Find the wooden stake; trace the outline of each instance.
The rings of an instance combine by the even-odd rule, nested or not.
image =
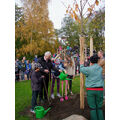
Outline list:
[[[80,75],[80,109],[84,109],[84,76],[81,72]],[[84,41],[85,41],[84,37],[80,37],[80,61],[84,61]]]
[[[90,37],[90,56],[93,56],[93,39],[94,38]]]

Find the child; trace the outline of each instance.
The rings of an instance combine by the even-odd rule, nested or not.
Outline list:
[[[85,63],[80,62],[80,72],[84,74],[86,77],[85,84],[87,92],[87,100],[90,110],[91,120],[104,120],[102,108],[103,102],[103,90],[104,82],[102,76],[102,67],[101,67],[97,64],[98,60],[98,56],[97,55],[93,55],[95,56],[90,57],[90,66],[88,67],[84,67],[83,63],[84,64]]]
[[[66,60],[66,64],[65,69],[68,75],[67,77],[70,79],[72,80],[70,80],[69,81],[69,91],[71,95],[73,95],[72,90],[72,81],[74,75],[75,77],[75,63],[72,57],[71,56],[67,56]]]

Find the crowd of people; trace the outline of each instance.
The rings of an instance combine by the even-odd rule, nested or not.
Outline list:
[[[72,87],[72,81],[76,74],[81,72],[82,73],[86,76],[85,85],[87,92],[87,98],[88,104],[90,108],[91,120],[104,120],[103,114],[102,111],[103,99],[105,95],[104,89],[105,71],[105,59],[103,55],[103,52],[101,50],[97,53],[90,57],[87,57],[84,62],[79,62],[80,59],[79,54],[77,57],[75,54],[71,54],[66,52],[66,54],[59,52],[53,55],[52,55],[50,51],[45,52],[44,56],[40,57],[37,58],[37,54],[31,63],[23,57],[22,61],[20,63],[18,59],[17,59],[15,63],[15,70],[16,78],[17,82],[21,77],[21,80],[25,80],[24,75],[25,77],[25,73],[27,77],[27,80],[31,79],[32,94],[32,98],[31,102],[32,106],[30,111],[34,114],[34,109],[37,104],[37,99],[39,96],[39,102],[40,104],[45,103],[48,101],[48,88],[50,85],[50,95],[51,99],[55,98],[54,88],[55,84],[55,81],[57,81],[57,94],[56,96],[60,98],[62,97],[62,101],[65,100],[63,99],[68,100],[68,93],[73,96]],[[65,80],[66,84],[65,86],[69,93],[65,92],[65,97],[61,96],[60,93],[60,82],[61,84],[59,76],[61,72],[62,72],[64,71],[68,76],[66,77],[70,79],[69,81]]]

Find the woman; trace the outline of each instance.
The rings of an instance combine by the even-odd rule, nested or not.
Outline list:
[[[96,55],[92,56],[90,58],[90,66],[88,67],[84,67],[84,63],[82,62],[80,62],[80,72],[84,74],[86,76],[85,87],[86,85],[87,95],[87,100],[90,110],[91,120],[104,120],[102,108],[103,102],[103,90],[104,82],[102,76],[102,68],[97,64],[98,60],[98,56]]]
[[[69,91],[71,95],[73,95],[72,90],[72,81],[73,77],[75,76],[75,63],[72,57],[71,56],[67,56],[66,59],[65,69],[68,75],[68,78],[71,79],[70,81],[69,79]]]

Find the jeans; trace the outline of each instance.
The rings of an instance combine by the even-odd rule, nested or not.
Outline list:
[[[21,71],[21,80],[25,80],[25,77],[24,79],[25,72],[23,71]]]
[[[35,106],[37,106],[37,99],[39,91],[32,91],[32,101],[31,102],[32,106],[32,110],[34,110]]]
[[[57,80],[57,93],[59,93],[60,83],[60,79],[53,75],[52,83],[51,94],[55,93],[54,92],[54,90],[55,80]]]

